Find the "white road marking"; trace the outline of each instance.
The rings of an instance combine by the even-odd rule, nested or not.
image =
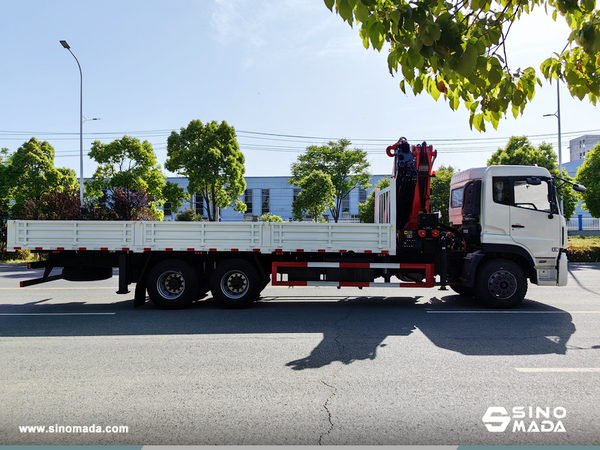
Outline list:
[[[117,312],[109,312],[107,313],[0,313],[0,316],[83,316],[104,315],[115,315]]]
[[[426,313],[439,314],[600,314],[600,311],[547,311],[543,310],[537,311],[529,311],[507,310],[449,310],[445,311],[441,310],[427,310]]]
[[[29,291],[34,290],[40,290],[44,291],[49,290],[90,290],[109,289],[114,290],[118,288],[116,286],[112,287],[91,287],[56,287],[34,288],[28,287],[20,288],[22,287],[10,288],[0,288],[0,290],[25,290]]]
[[[517,371],[527,373],[585,373],[600,372],[600,368],[516,368]]]

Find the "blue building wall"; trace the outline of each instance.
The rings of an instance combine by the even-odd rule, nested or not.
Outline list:
[[[246,190],[252,193],[252,203],[245,214],[234,211],[232,207],[221,209],[221,221],[235,221],[252,220],[252,216],[260,216],[264,213],[263,208],[263,189],[268,193],[268,212],[281,217],[285,220],[292,220],[292,204],[294,197],[294,187],[288,183],[289,176],[272,176],[268,177],[246,177]],[[359,212],[358,207],[360,194],[359,189],[355,189],[350,192],[349,197],[348,211],[343,214],[343,218],[352,218],[357,216]],[[177,177],[171,177],[166,180],[178,185],[187,191],[188,183],[187,178]],[[373,175],[371,179],[371,185],[366,191],[367,197],[377,184],[386,175]],[[196,208],[195,199],[191,197],[179,211],[183,211],[189,208]],[[171,217],[166,216],[164,220],[174,220],[177,212],[173,211]],[[245,201],[245,194],[239,197]]]
[[[576,178],[578,168],[583,164],[584,158],[576,160],[561,164],[562,166],[567,172],[570,177]],[[582,208],[582,202],[578,201],[576,209],[573,217],[577,217],[582,216],[582,218],[592,218],[591,214],[586,210]]]

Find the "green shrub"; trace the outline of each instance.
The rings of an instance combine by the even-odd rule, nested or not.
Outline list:
[[[22,262],[40,260],[40,256],[36,253],[32,253],[31,251],[27,250],[18,250],[18,251],[2,253],[0,260],[0,262]]]
[[[177,214],[176,220],[179,221],[203,221],[202,216],[196,213],[197,212],[193,209],[189,208],[184,211]]]
[[[568,258],[570,262],[600,262],[600,247],[568,247],[567,252]]]
[[[281,216],[274,215],[270,213],[266,213],[266,214],[261,215],[259,220],[262,222],[284,222],[283,218],[279,217]]]

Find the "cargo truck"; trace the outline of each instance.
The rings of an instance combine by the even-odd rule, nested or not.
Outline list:
[[[135,283],[134,307],[144,305],[147,296],[159,307],[167,309],[183,308],[210,293],[223,308],[243,308],[251,305],[269,283],[274,286],[387,287],[391,289],[449,287],[461,295],[474,296],[490,308],[509,308],[517,306],[526,295],[528,282],[546,286],[564,286],[567,282],[567,228],[557,200],[556,180],[545,168],[528,166],[495,166],[466,170],[453,176],[450,187],[449,226],[440,222],[438,214],[430,212],[429,206],[432,171],[437,152],[425,143],[411,146],[404,137],[385,150],[393,160],[390,186],[376,193],[374,223],[237,222],[61,221],[8,220],[7,246],[9,251],[26,250],[47,255],[44,261],[29,264],[30,268],[46,268],[41,278],[21,282],[23,287],[59,279],[81,282],[108,279],[118,267],[118,294],[128,294],[129,285]],[[52,275],[53,268],[63,268],[60,274]]]

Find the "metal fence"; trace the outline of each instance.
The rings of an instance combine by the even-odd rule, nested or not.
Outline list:
[[[579,217],[574,217],[569,220],[568,225],[568,230],[575,231],[573,230],[581,231],[585,231],[600,230],[600,219],[596,218],[585,218],[581,216],[577,216]]]

